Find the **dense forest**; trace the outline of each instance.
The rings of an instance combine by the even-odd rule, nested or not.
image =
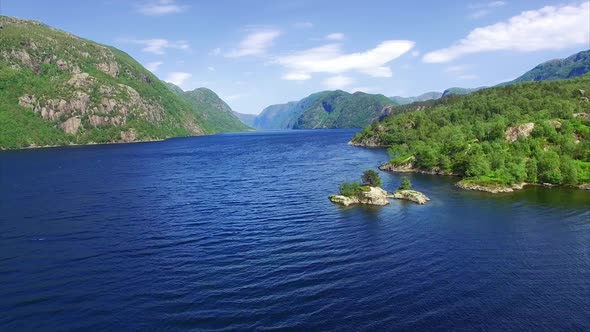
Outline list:
[[[590,73],[576,78],[558,81],[535,82],[485,89],[467,96],[444,98],[423,109],[405,113],[397,112],[367,127],[353,138],[352,142],[361,145],[387,145],[391,160],[390,165],[443,174],[453,174],[461,176],[472,183],[496,185],[509,185],[519,183],[547,183],[559,185],[576,185],[590,183],[590,101],[588,97],[590,90]]]

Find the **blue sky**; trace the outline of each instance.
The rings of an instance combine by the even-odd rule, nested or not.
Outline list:
[[[127,52],[163,80],[172,81],[186,90],[204,86],[216,91],[234,110],[245,113],[258,113],[268,105],[300,99],[316,91],[338,89],[395,95],[410,96],[429,91],[441,91],[451,86],[474,87],[495,84],[515,78],[539,63],[590,48],[590,1],[547,1],[537,0],[477,1],[380,1],[284,0],[280,1],[244,0],[187,1],[183,0],[122,0],[68,1],[2,0],[2,14],[38,20],[52,26],[101,43],[115,46]]]

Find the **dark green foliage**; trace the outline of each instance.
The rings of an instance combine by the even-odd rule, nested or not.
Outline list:
[[[361,195],[363,191],[362,186],[357,182],[355,181],[351,183],[346,182],[342,183],[340,187],[340,195],[346,196],[349,197],[357,197]]]
[[[509,185],[522,182],[576,185],[590,182],[590,102],[584,91],[590,91],[590,73],[573,79],[557,81],[522,83],[508,86],[485,89],[466,96],[454,96],[435,101],[422,110],[410,109],[412,105],[402,106],[410,111],[394,114],[370,125],[352,139],[357,142],[370,141],[390,147],[391,164],[408,165],[422,170],[451,172],[457,175],[483,182]],[[520,136],[513,142],[505,138],[507,129],[532,122],[535,128],[528,137]]]
[[[399,187],[398,186],[398,190],[410,190],[412,187],[411,180],[410,182],[409,178],[404,176],[403,178],[402,176],[402,180]]]
[[[363,174],[361,178],[362,184],[374,187],[381,187],[382,185],[382,181],[378,173],[372,170],[366,170]]]

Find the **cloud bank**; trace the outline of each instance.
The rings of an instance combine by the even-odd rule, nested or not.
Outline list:
[[[274,63],[281,65],[287,69],[287,73],[281,77],[286,80],[306,80],[311,78],[313,73],[343,74],[350,71],[354,71],[374,77],[391,77],[392,73],[390,68],[386,66],[386,64],[411,50],[414,46],[414,42],[405,40],[391,40],[383,42],[376,47],[365,52],[346,54],[343,53],[339,44],[330,44],[319,47],[293,53],[275,58]]]
[[[423,61],[427,63],[442,63],[451,61],[464,55],[489,51],[510,50],[524,52],[544,50],[556,50],[578,45],[588,45],[590,41],[590,2],[585,2],[578,5],[547,6],[537,10],[526,11],[505,21],[473,30],[465,38],[460,40],[449,47],[437,50],[424,55]]]

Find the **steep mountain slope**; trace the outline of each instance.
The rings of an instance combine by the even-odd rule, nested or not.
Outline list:
[[[465,185],[490,186],[504,190],[508,186],[524,182],[575,185],[590,183],[590,100],[587,94],[590,89],[590,73],[577,78],[557,81],[533,82],[485,89],[465,96],[453,96],[441,99],[423,108],[404,113],[397,113],[367,127],[353,138],[352,144],[368,146],[389,146],[392,159],[386,168],[445,174],[451,173],[467,178]]]
[[[358,92],[352,94],[338,90],[336,91],[325,91],[313,94],[297,102],[269,106],[258,116],[255,122],[255,126],[262,129],[288,129],[345,128],[361,127],[367,125],[380,116],[385,107],[394,103],[383,95],[375,95]]]
[[[260,129],[288,129],[293,127],[293,121],[297,116],[293,113],[295,113],[295,107],[299,102],[287,102],[289,103],[281,104],[271,105],[267,107],[255,118],[254,123],[254,127]]]
[[[121,142],[162,139],[178,136],[209,134],[229,129],[234,130],[237,126],[226,124],[223,119],[216,121],[210,112],[196,110],[189,103],[172,92],[166,85],[127,54],[115,48],[99,44],[50,27],[35,21],[0,16],[0,138],[0,148],[14,148],[34,146]],[[212,106],[226,113],[224,103],[212,98]]]
[[[232,132],[248,130],[250,128],[243,124],[236,116],[233,111],[216,93],[209,89],[205,88],[200,88],[190,91],[184,91],[179,87],[166,81],[166,84],[171,90],[190,104],[193,111],[200,116],[203,120],[201,124],[203,128],[209,132]]]
[[[234,111],[234,115],[244,124],[249,127],[254,127],[254,123],[257,115],[253,114],[249,114],[241,113]]]
[[[401,105],[405,105],[410,104],[416,102],[431,100],[438,99],[442,97],[443,93],[439,92],[428,92],[418,96],[410,97],[405,97],[397,96],[389,97],[389,99],[393,101],[396,104]]]
[[[590,71],[590,50],[586,50],[575,54],[564,59],[554,59],[538,65],[515,80],[502,84],[503,85],[532,81],[540,81],[564,79],[576,77],[584,74]]]
[[[208,132],[201,126],[202,118],[190,110],[188,104],[175,96],[152,74],[126,54],[114,48],[98,44],[49,27],[38,22],[7,17],[0,17],[0,23],[3,27],[0,34],[0,121],[0,148],[10,148],[40,145],[58,145],[72,143],[82,144],[92,142],[112,142],[160,139],[175,136],[198,135]]]

